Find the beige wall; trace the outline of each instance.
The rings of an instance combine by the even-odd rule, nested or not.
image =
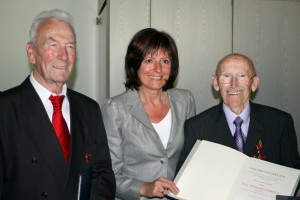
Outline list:
[[[260,103],[269,105],[283,110],[292,114],[294,120],[297,136],[298,134],[298,148],[300,145],[300,89],[299,85],[300,67],[299,59],[300,55],[300,0],[260,0],[256,1],[242,0],[235,0],[234,31],[233,49],[249,55],[253,60],[261,80],[258,92],[254,100]]]
[[[224,55],[233,50],[247,54],[253,59],[261,79],[261,84],[254,100],[259,103],[270,105],[289,112],[293,115],[298,138],[298,144],[300,144],[300,91],[298,81],[300,73],[300,0],[258,0],[254,1],[244,0],[234,0],[234,14],[232,19],[231,0],[108,0],[108,4],[102,16],[102,22],[98,27],[95,23],[99,5],[104,0],[23,0],[1,0],[0,13],[1,36],[0,41],[0,91],[20,84],[31,71],[31,67],[26,58],[25,46],[28,39],[28,33],[32,18],[43,9],[60,8],[68,11],[75,17],[75,27],[77,34],[78,50],[76,70],[68,86],[93,98],[101,103],[108,95],[112,96],[124,91],[124,58],[127,44],[135,32],[142,28],[152,27],[169,32],[175,39],[179,47],[180,61],[180,72],[177,87],[191,89],[196,99],[198,113],[219,102],[213,94],[210,84],[210,78],[214,71],[217,61]]]
[[[233,0],[233,7],[231,0],[142,0],[108,0],[108,12],[107,25],[109,34],[107,38],[109,54],[105,56],[109,70],[108,90],[111,97],[124,91],[124,59],[127,45],[133,34],[142,28],[151,27],[169,32],[175,39],[179,49],[180,69],[177,87],[191,89],[197,104],[197,112],[200,112],[219,102],[211,86],[211,76],[214,72],[218,59],[231,52],[241,52],[253,59],[261,80],[259,89],[254,98],[255,102],[272,106],[293,114],[295,126],[298,136],[298,144],[300,144],[300,90],[297,82],[300,71],[299,59],[300,55],[300,0],[252,0]],[[100,51],[100,55],[104,52]]]
[[[98,5],[97,1],[93,0],[26,0],[22,1],[16,0],[1,0],[0,13],[1,36],[0,39],[0,91],[1,91],[20,84],[31,71],[31,67],[26,56],[25,46],[29,38],[29,31],[32,19],[35,15],[41,11],[56,8],[62,9],[71,13],[75,19],[75,28],[77,35],[77,46],[78,50],[77,59],[77,64],[72,79],[69,84],[72,88],[81,92],[97,100],[99,99],[99,89],[98,78],[100,73],[98,56],[99,52],[98,35],[98,28],[96,25],[96,18],[98,11],[97,7]]]

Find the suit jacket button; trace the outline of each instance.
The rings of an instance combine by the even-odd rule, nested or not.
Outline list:
[[[160,160],[161,164],[164,164],[164,161],[162,160]]]
[[[47,198],[48,196],[49,195],[45,192],[44,191],[41,195],[42,198]]]
[[[37,165],[38,163],[38,159],[34,157],[34,159],[33,157],[31,161],[33,165]]]

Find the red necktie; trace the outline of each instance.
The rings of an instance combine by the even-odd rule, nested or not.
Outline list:
[[[61,107],[62,107],[62,103],[65,96],[52,96],[52,94],[49,98],[51,101],[53,105],[54,113],[53,111],[52,122],[53,126],[60,144],[66,161],[68,162],[69,157],[70,145],[70,136],[67,125],[63,117]]]

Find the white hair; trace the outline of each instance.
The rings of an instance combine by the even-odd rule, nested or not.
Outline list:
[[[73,18],[68,12],[57,9],[52,9],[54,10],[44,11],[43,11],[40,13],[33,19],[31,27],[29,34],[29,38],[31,43],[36,44],[36,32],[40,25],[44,22],[52,19],[62,21],[68,24],[72,30],[75,37],[75,33],[73,23]]]

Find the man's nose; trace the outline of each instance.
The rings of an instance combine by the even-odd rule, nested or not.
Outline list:
[[[59,51],[58,58],[64,61],[67,61],[68,59],[68,53],[66,48],[60,48]]]
[[[235,87],[238,83],[237,75],[232,75],[231,79],[231,83],[232,87]]]

